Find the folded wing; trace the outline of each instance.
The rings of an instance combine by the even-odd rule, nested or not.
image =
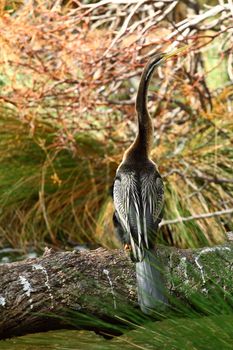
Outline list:
[[[131,244],[134,257],[136,261],[142,261],[144,256],[144,249],[150,249],[153,245],[158,225],[161,219],[163,204],[163,185],[162,180],[156,171],[145,173],[138,173],[133,172],[129,173],[123,173],[116,177],[113,189],[113,195],[116,212],[123,228],[129,238]]]

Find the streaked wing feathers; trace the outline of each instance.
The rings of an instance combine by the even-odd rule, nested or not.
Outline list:
[[[145,243],[147,248],[149,248],[152,240],[154,240],[158,225],[161,219],[161,215],[163,207],[163,202],[164,194],[162,178],[158,177],[156,173],[149,174],[151,175],[146,174],[141,177],[142,187],[141,185],[142,197],[143,215],[144,237]]]
[[[156,171],[136,174],[135,172],[123,173],[116,177],[113,190],[113,195],[115,207],[122,225],[129,236],[131,243],[134,256],[141,261],[144,255],[144,248],[149,248],[155,237],[158,224],[161,218],[161,214],[163,206],[163,185],[162,180],[159,176]]]

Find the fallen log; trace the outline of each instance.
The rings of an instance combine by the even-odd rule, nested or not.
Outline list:
[[[30,259],[21,262],[9,263],[0,265],[0,339],[36,332],[62,328],[87,328],[99,331],[102,326],[85,322],[87,316],[104,320],[119,320],[127,308],[131,308],[140,313],[137,303],[137,297],[135,271],[135,267],[126,253],[120,250],[107,250],[101,248],[91,251],[57,252],[47,249],[42,257]],[[183,250],[170,247],[160,246],[154,251],[165,267],[164,272],[168,296],[176,298],[192,305],[194,293],[200,293],[205,295],[221,287],[225,297],[233,293],[232,275],[233,263],[233,243],[228,242],[224,245],[193,250]],[[67,322],[67,315],[73,314],[71,318]]]

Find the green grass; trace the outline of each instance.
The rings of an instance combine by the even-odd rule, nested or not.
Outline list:
[[[87,349],[95,350],[98,349],[117,349],[122,348],[127,350],[136,349],[144,349],[185,350],[232,349],[233,333],[233,309],[232,296],[226,300],[222,296],[220,289],[218,294],[207,296],[196,294],[195,299],[196,308],[190,307],[186,304],[179,302],[170,314],[158,316],[156,321],[144,316],[137,310],[133,310],[126,306],[114,311],[115,320],[111,322],[73,312],[70,319],[66,320],[78,329],[85,326],[88,327],[102,328],[105,336],[118,332],[119,336],[106,340],[101,336],[89,331],[54,331],[15,338],[1,342],[1,349],[5,350],[12,349],[26,350],[33,349],[60,349],[58,350]]]
[[[122,154],[127,145],[120,145],[117,140],[108,144],[92,133],[77,133],[73,139],[74,150],[56,145],[60,131],[58,125],[40,120],[35,122],[35,131],[31,136],[28,125],[18,121],[17,112],[2,105],[0,120],[0,161],[1,165],[0,178],[0,244],[9,243],[14,246],[26,247],[32,244],[38,247],[47,244],[65,246],[67,241],[80,243],[89,242],[111,247],[116,246],[112,223],[113,207],[110,192],[116,168],[121,160]],[[212,114],[200,116],[199,120],[188,122],[185,127],[189,130],[184,137],[181,133],[180,138],[184,144],[178,152],[174,152],[179,141],[179,135],[174,136],[171,132],[162,136],[161,143],[152,151],[152,157],[158,165],[165,182],[165,203],[164,216],[166,220],[221,210],[230,206],[233,190],[232,180],[233,176],[233,153],[232,149],[233,125],[223,106],[227,96],[227,92],[216,100]],[[225,230],[233,230],[229,215],[202,220],[196,220],[164,226],[161,231],[162,240],[181,247],[195,247],[220,243],[224,240]],[[206,181],[197,175],[200,174],[212,178],[226,179],[222,182]]]

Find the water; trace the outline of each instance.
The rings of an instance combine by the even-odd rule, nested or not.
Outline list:
[[[16,249],[8,247],[0,249],[0,264],[8,263],[16,261],[24,260],[30,258],[35,258],[38,256],[36,252],[32,249],[26,254],[24,254],[24,251],[20,249]]]

